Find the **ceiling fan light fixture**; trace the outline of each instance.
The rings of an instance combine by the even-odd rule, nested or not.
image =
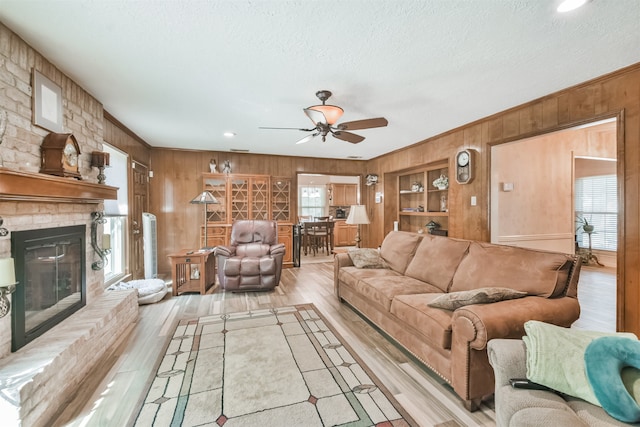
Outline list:
[[[343,115],[344,111],[343,109],[337,106],[331,105],[321,105],[315,105],[308,108],[323,113],[325,117],[328,124],[333,126],[340,118]]]

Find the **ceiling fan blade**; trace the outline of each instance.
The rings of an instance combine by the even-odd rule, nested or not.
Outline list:
[[[276,127],[259,127],[259,129],[263,129],[282,130],[297,130],[306,132],[310,132],[314,130],[315,130],[315,128],[307,129],[300,128]]]
[[[318,133],[313,133],[303,138],[296,142],[296,144],[302,144],[308,142],[320,134]]]
[[[366,138],[359,135],[353,133],[342,131],[331,132],[336,138],[355,144],[356,144],[364,140]]]
[[[383,127],[387,126],[388,122],[385,118],[382,117],[378,118],[368,119],[346,122],[337,125],[337,129],[344,130],[354,130],[374,128],[379,127]]]
[[[309,117],[312,122],[316,125],[320,123],[327,125],[327,121],[325,115],[321,112],[313,109],[307,108],[303,109],[304,113]]]

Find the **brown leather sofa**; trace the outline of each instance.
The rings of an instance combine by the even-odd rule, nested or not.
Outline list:
[[[214,252],[217,261],[218,277],[221,286],[224,290],[235,291],[261,291],[270,290],[279,285],[285,248],[284,244],[278,243],[277,222],[269,220],[239,220],[232,223],[230,246],[217,246]]]
[[[462,399],[467,410],[476,410],[482,399],[491,396],[494,390],[494,372],[488,360],[486,347],[489,340],[495,338],[521,338],[524,334],[524,322],[532,319],[567,327],[579,317],[580,310],[577,298],[577,286],[581,264],[576,256],[438,236],[398,231],[387,235],[379,252],[389,268],[355,268],[349,253],[336,254],[334,276],[335,292],[342,302],[346,302],[445,380]],[[508,288],[527,293],[525,297],[486,304],[468,305],[452,311],[427,305],[440,295],[487,287]]]

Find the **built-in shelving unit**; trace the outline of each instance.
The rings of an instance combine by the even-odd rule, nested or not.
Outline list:
[[[425,225],[432,220],[440,225],[440,229],[445,231],[448,227],[449,207],[449,188],[438,188],[432,183],[441,176],[448,177],[448,160],[442,160],[422,167],[402,172],[397,175],[398,201],[398,222],[400,230],[413,231],[426,230]]]

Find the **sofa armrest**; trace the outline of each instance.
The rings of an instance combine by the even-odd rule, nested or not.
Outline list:
[[[338,253],[335,255],[334,262],[334,266],[336,270],[340,268],[341,267],[352,266],[354,265],[351,258],[348,253]]]
[[[339,289],[339,271],[341,267],[353,266],[354,265],[350,256],[346,253],[336,253],[334,259],[334,292],[337,297],[340,298]]]
[[[271,245],[269,253],[272,255],[284,254],[285,252],[285,245],[282,243]]]
[[[489,340],[497,338],[509,338],[518,339],[525,335],[524,322],[531,320],[537,320],[565,327],[569,327],[579,317],[580,311],[578,299],[570,297],[564,297],[551,299],[534,296],[530,296],[522,298],[487,304],[470,305],[457,309],[452,316],[452,332],[456,339],[468,342],[471,348],[481,350],[485,348]]]
[[[217,256],[231,257],[235,255],[235,251],[236,249],[235,247],[225,246],[217,246],[214,250],[214,255]]]
[[[493,339],[488,342],[487,347],[489,361],[493,368],[496,382],[496,389],[501,386],[510,385],[509,380],[513,378],[526,378],[526,348],[524,342],[519,339]]]

